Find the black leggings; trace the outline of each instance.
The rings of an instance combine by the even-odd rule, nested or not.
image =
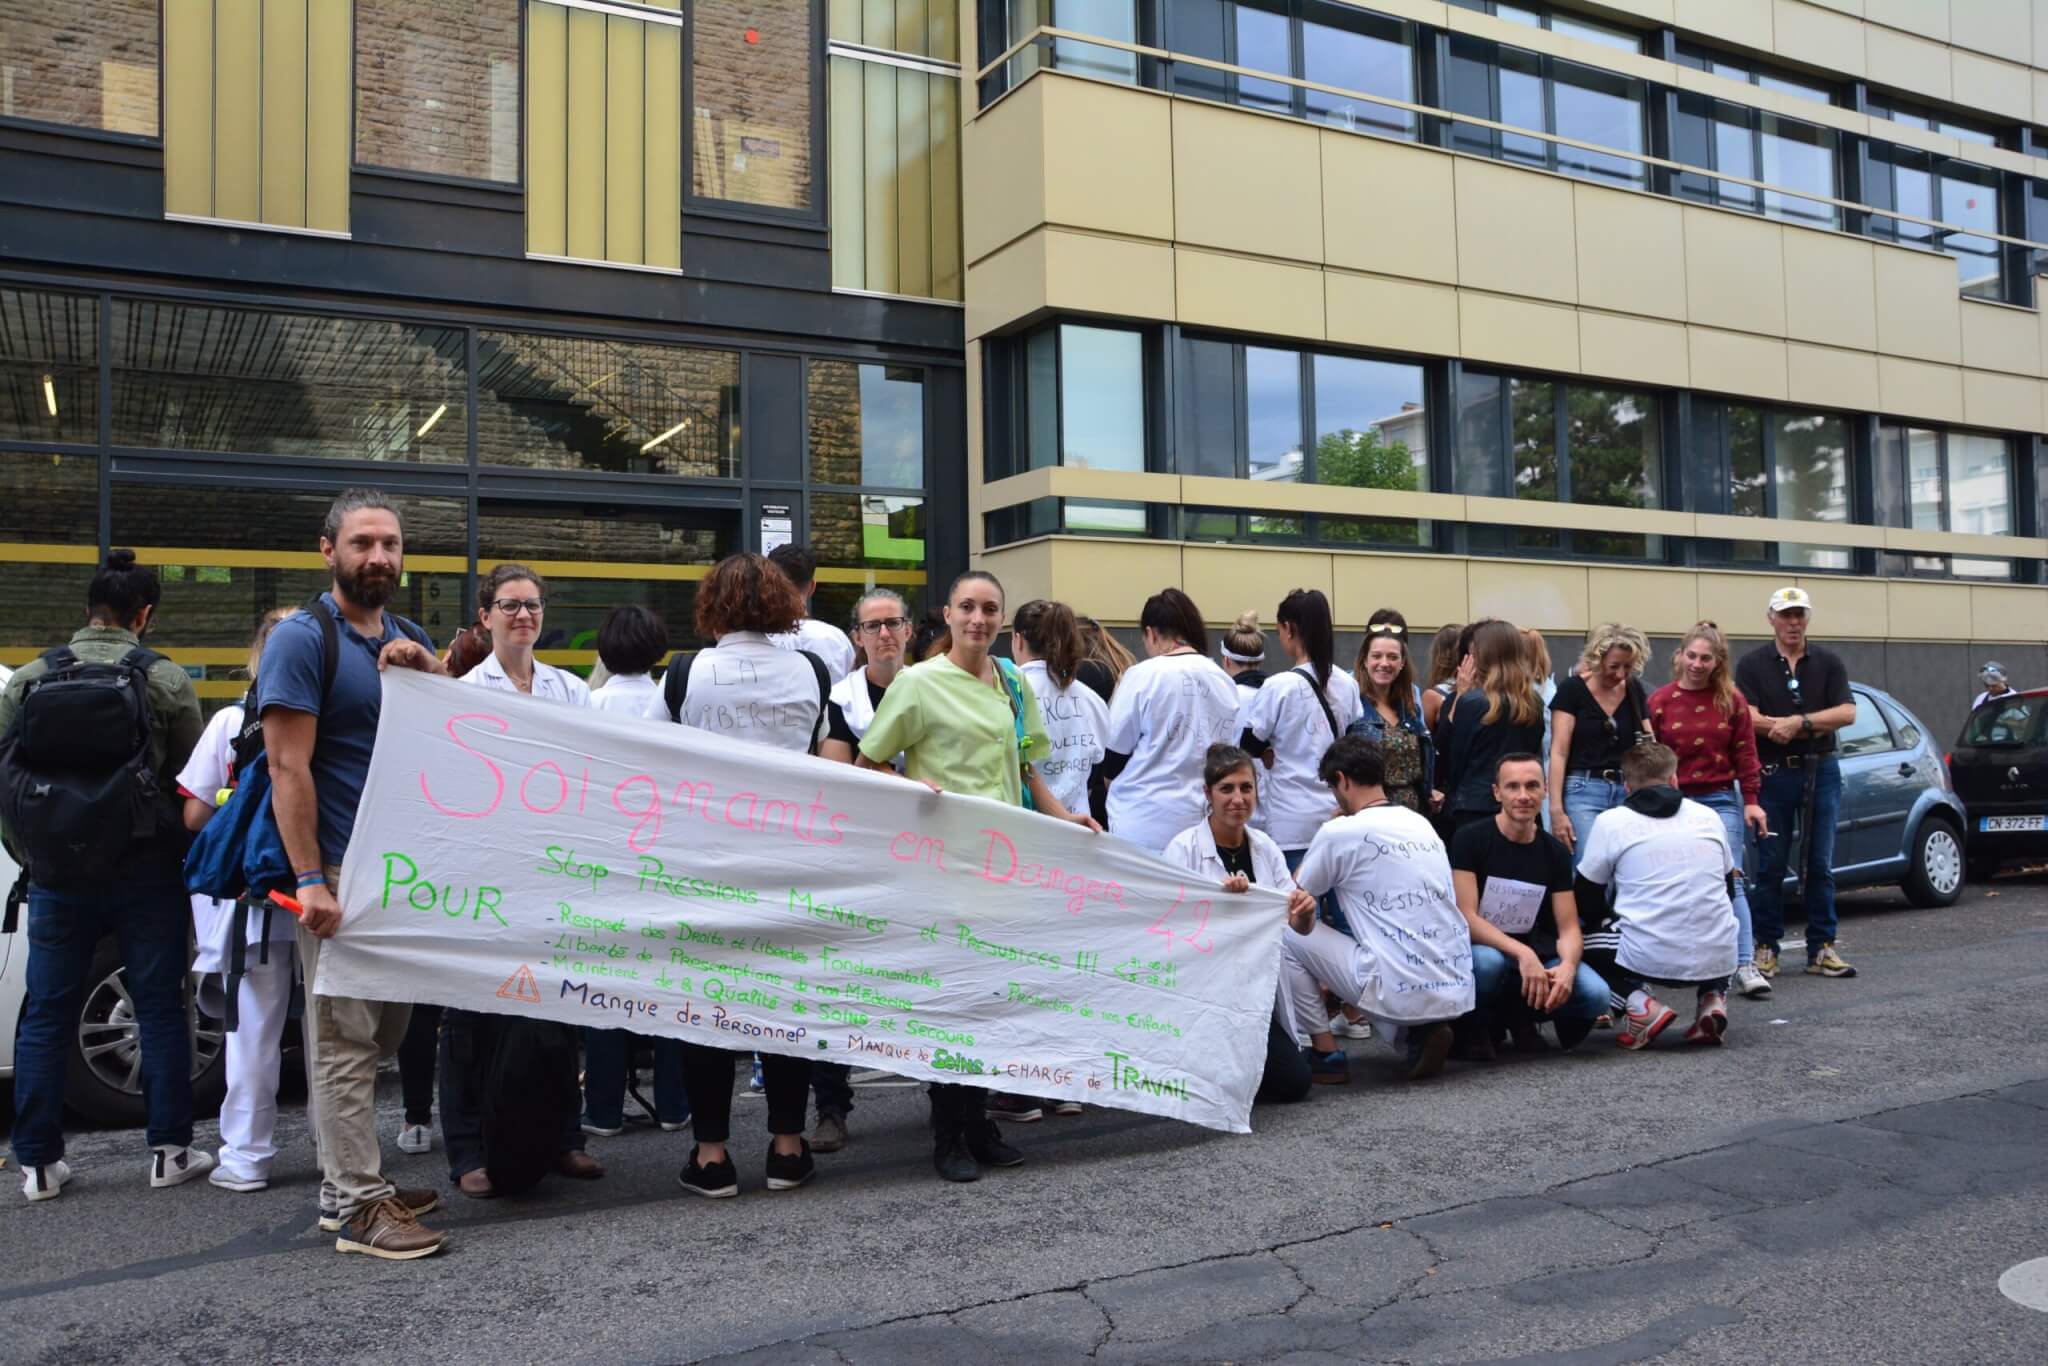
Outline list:
[[[700,1142],[723,1143],[729,1139],[735,1063],[748,1054],[687,1042],[683,1044],[684,1080],[695,1138]],[[809,1059],[765,1052],[760,1055],[767,1106],[767,1128],[770,1135],[800,1135],[804,1129],[809,1097],[811,1063]]]
[[[431,1123],[435,1090],[436,1059],[442,1012],[438,1005],[414,1005],[409,1024],[397,1053],[405,1122],[409,1125],[426,1125]]]

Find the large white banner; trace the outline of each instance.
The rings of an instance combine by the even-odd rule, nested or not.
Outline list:
[[[380,730],[341,884],[342,928],[320,955],[318,992],[511,1013],[647,1033],[1153,1113],[1245,1133],[1273,1007],[1284,899],[1271,889],[1230,896],[1121,841],[1012,807],[678,726],[611,716],[393,669],[385,677]]]

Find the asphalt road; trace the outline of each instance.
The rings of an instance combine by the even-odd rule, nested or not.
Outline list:
[[[737,1104],[742,1198],[708,1203],[677,1190],[685,1138],[640,1130],[592,1145],[610,1174],[592,1185],[551,1182],[528,1200],[452,1203],[429,1221],[455,1235],[444,1256],[404,1265],[336,1255],[314,1228],[316,1177],[300,1111],[285,1115],[277,1184],[250,1196],[194,1185],[151,1192],[139,1133],[75,1135],[75,1183],[54,1203],[25,1205],[10,1166],[0,1200],[0,1362],[300,1361],[381,1356],[433,1362],[652,1361],[879,1363],[1378,1361],[2016,1363],[2048,1362],[2048,1315],[2000,1295],[2000,1274],[2048,1249],[2048,876],[1975,887],[1950,911],[1915,912],[1891,891],[1846,898],[1843,934],[1858,980],[1781,977],[1775,1001],[1736,1003],[1727,1047],[1624,1054],[1598,1033],[1576,1054],[1454,1068],[1434,1083],[1399,1083],[1380,1044],[1354,1044],[1355,1083],[1290,1108],[1257,1110],[1248,1138],[1102,1110],[1011,1130],[1030,1164],[960,1188],[932,1176],[919,1094],[899,1086],[862,1087],[852,1143],[807,1190],[771,1196],[760,1189],[761,1105]],[[441,1157],[397,1154],[395,1076],[386,1093],[387,1158],[401,1181],[447,1185]]]

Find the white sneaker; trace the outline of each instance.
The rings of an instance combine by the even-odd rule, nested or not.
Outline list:
[[[1740,994],[1751,999],[1759,999],[1771,996],[1773,991],[1772,985],[1753,963],[1739,965],[1734,975],[1734,988]]]
[[[407,1125],[402,1128],[397,1140],[397,1145],[401,1151],[411,1154],[422,1154],[431,1151],[433,1145],[432,1130],[427,1125]]]
[[[25,1175],[23,1190],[25,1198],[31,1202],[39,1202],[55,1198],[72,1175],[71,1170],[64,1161],[60,1160],[38,1167],[28,1167],[24,1169]]]
[[[612,1138],[621,1136],[625,1131],[624,1126],[612,1127],[601,1126],[586,1120],[581,1125],[582,1132],[586,1135],[605,1138]]]
[[[237,1176],[224,1166],[217,1165],[208,1177],[209,1184],[230,1191],[241,1193],[249,1193],[266,1189],[270,1183],[266,1177],[245,1177]]]
[[[153,1188],[164,1188],[182,1184],[213,1169],[217,1162],[212,1154],[186,1146],[161,1146],[153,1149],[149,1184]]]
[[[691,1120],[686,1119],[679,1122],[659,1121],[659,1129],[663,1132],[681,1132],[689,1129],[691,1125]]]
[[[1329,1022],[1329,1031],[1338,1038],[1368,1040],[1373,1037],[1371,1023],[1366,1020],[1353,1022],[1340,1011],[1331,1016]]]

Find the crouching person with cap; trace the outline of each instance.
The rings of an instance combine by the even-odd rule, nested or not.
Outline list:
[[[1718,1046],[1727,1030],[1726,987],[1735,966],[1737,927],[1731,900],[1736,865],[1717,813],[1682,796],[1676,786],[1677,756],[1669,747],[1654,743],[1632,747],[1622,759],[1628,798],[1596,819],[1577,868],[1577,899],[1581,905],[1609,900],[1620,925],[1614,989],[1627,997],[1627,1014],[1616,1040],[1624,1049],[1643,1050],[1676,1018],[1676,1011],[1656,998],[1650,987],[1693,989],[1696,999],[1695,1017],[1685,1041]]]

